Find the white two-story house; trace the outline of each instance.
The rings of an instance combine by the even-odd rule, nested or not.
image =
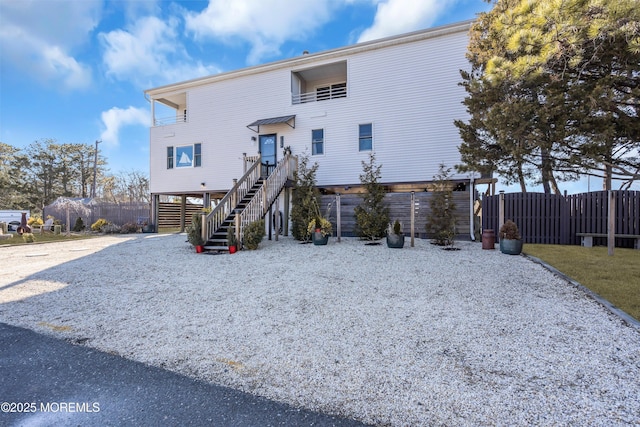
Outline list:
[[[390,193],[425,192],[441,164],[452,167],[459,163],[459,133],[453,122],[468,117],[462,102],[466,93],[460,85],[460,70],[470,68],[465,56],[471,22],[467,21],[317,53],[304,53],[297,57],[150,89],[144,92],[151,104],[152,120],[150,134],[150,188],[154,202],[154,223],[158,218],[157,200],[161,194],[201,197],[206,206],[225,205],[218,221],[208,221],[206,233],[212,235],[223,223],[221,218],[235,212],[238,202],[275,171],[282,176],[260,191],[265,199],[257,201],[263,214],[277,200],[286,220],[290,193],[285,181],[295,166],[295,159],[284,156],[288,147],[293,155],[306,154],[312,163],[318,163],[317,184],[324,194],[358,192],[363,161],[373,152],[382,168],[382,182]],[[472,191],[474,175],[453,175],[467,192]],[[261,166],[252,168],[259,154]],[[459,207],[467,211],[471,210],[470,205]],[[285,162],[280,171],[274,167]]]

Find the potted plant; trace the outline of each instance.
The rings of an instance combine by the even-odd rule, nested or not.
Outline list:
[[[321,216],[317,216],[316,218],[310,221],[308,225],[307,232],[311,235],[313,244],[316,245],[326,245],[328,242],[328,240],[332,233],[332,224],[325,218]]]
[[[227,242],[230,254],[234,254],[237,250],[237,241],[235,233],[235,226],[230,224],[227,230]]]
[[[204,245],[205,243],[202,237],[202,215],[199,213],[193,213],[191,224],[187,228],[187,236],[188,240],[196,249],[196,253],[202,253],[204,250]]]
[[[500,249],[502,253],[513,255],[518,255],[521,253],[523,244],[517,225],[511,220],[507,220],[502,226],[499,231]]]
[[[404,244],[404,234],[402,231],[402,226],[400,222],[396,219],[392,225],[390,222],[387,232],[386,240],[388,248],[403,248]]]
[[[145,220],[142,224],[141,229],[142,233],[153,233],[155,230],[154,224],[151,224],[146,221]]]

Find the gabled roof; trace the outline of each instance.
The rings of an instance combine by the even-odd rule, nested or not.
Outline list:
[[[456,23],[389,37],[325,51],[313,54],[304,54],[300,56],[269,63],[221,73],[145,90],[144,94],[150,96],[175,91],[185,90],[191,87],[198,86],[241,76],[255,74],[275,69],[300,67],[307,66],[317,61],[343,57],[347,55],[428,39],[461,32],[468,32],[474,20],[469,20]]]

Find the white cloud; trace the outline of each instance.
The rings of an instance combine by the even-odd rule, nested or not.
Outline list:
[[[73,55],[73,51],[90,41],[90,33],[97,26],[102,8],[102,0],[88,0],[79,2],[58,0],[25,0],[21,1],[0,1],[0,14],[2,18],[2,25],[0,29],[0,41],[3,59],[15,67],[45,82],[61,83],[63,87],[70,89],[86,88],[91,82],[91,70],[89,66],[78,61]]]
[[[199,13],[185,12],[186,30],[192,33],[196,40],[217,39],[231,43],[241,40],[253,46],[246,61],[251,64],[256,64],[265,57],[278,54],[281,45],[288,40],[302,40],[330,20],[332,11],[345,2],[341,1],[293,0],[235,0],[231,3],[227,0],[210,0],[206,9]]]
[[[373,25],[364,31],[357,42],[362,42],[377,39],[421,29],[426,28],[432,25],[443,11],[456,2],[452,0],[385,0],[379,2]]]
[[[148,127],[150,124],[150,114],[148,110],[129,106],[127,109],[114,107],[107,111],[102,112],[101,117],[104,129],[100,136],[103,143],[109,146],[114,147],[119,145],[119,135],[121,128],[125,126],[138,125]]]
[[[99,37],[104,48],[103,61],[107,70],[107,74],[118,80],[127,80],[135,82],[139,86],[146,87],[199,77],[220,72],[216,67],[203,65],[201,61],[192,61],[179,39],[178,30],[179,22],[177,18],[171,18],[165,21],[153,16],[148,16],[139,19],[132,24],[130,30],[119,29],[106,33],[101,33]]]

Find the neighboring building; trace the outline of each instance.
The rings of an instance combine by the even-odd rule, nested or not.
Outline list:
[[[151,101],[152,123],[150,134],[150,189],[154,206],[153,214],[157,219],[159,195],[203,196],[206,205],[219,199],[228,204],[231,196],[222,199],[251,164],[252,158],[260,153],[269,173],[283,158],[285,148],[289,147],[294,156],[305,153],[318,164],[317,183],[324,194],[357,192],[362,162],[374,151],[377,164],[382,165],[382,182],[392,192],[424,192],[442,162],[451,168],[460,162],[458,147],[461,141],[453,120],[468,118],[462,101],[466,94],[460,85],[460,69],[470,69],[465,57],[471,21],[459,23],[317,53],[187,81],[147,90],[144,95]],[[473,175],[453,175],[454,180],[467,183],[464,187],[467,192],[473,189]],[[260,202],[263,208],[273,201],[266,199]],[[285,198],[278,188],[273,197]],[[235,208],[230,205],[224,210],[228,215]],[[467,213],[471,206],[462,206]],[[245,196],[246,190],[234,202]],[[280,179],[278,187],[286,184]]]

